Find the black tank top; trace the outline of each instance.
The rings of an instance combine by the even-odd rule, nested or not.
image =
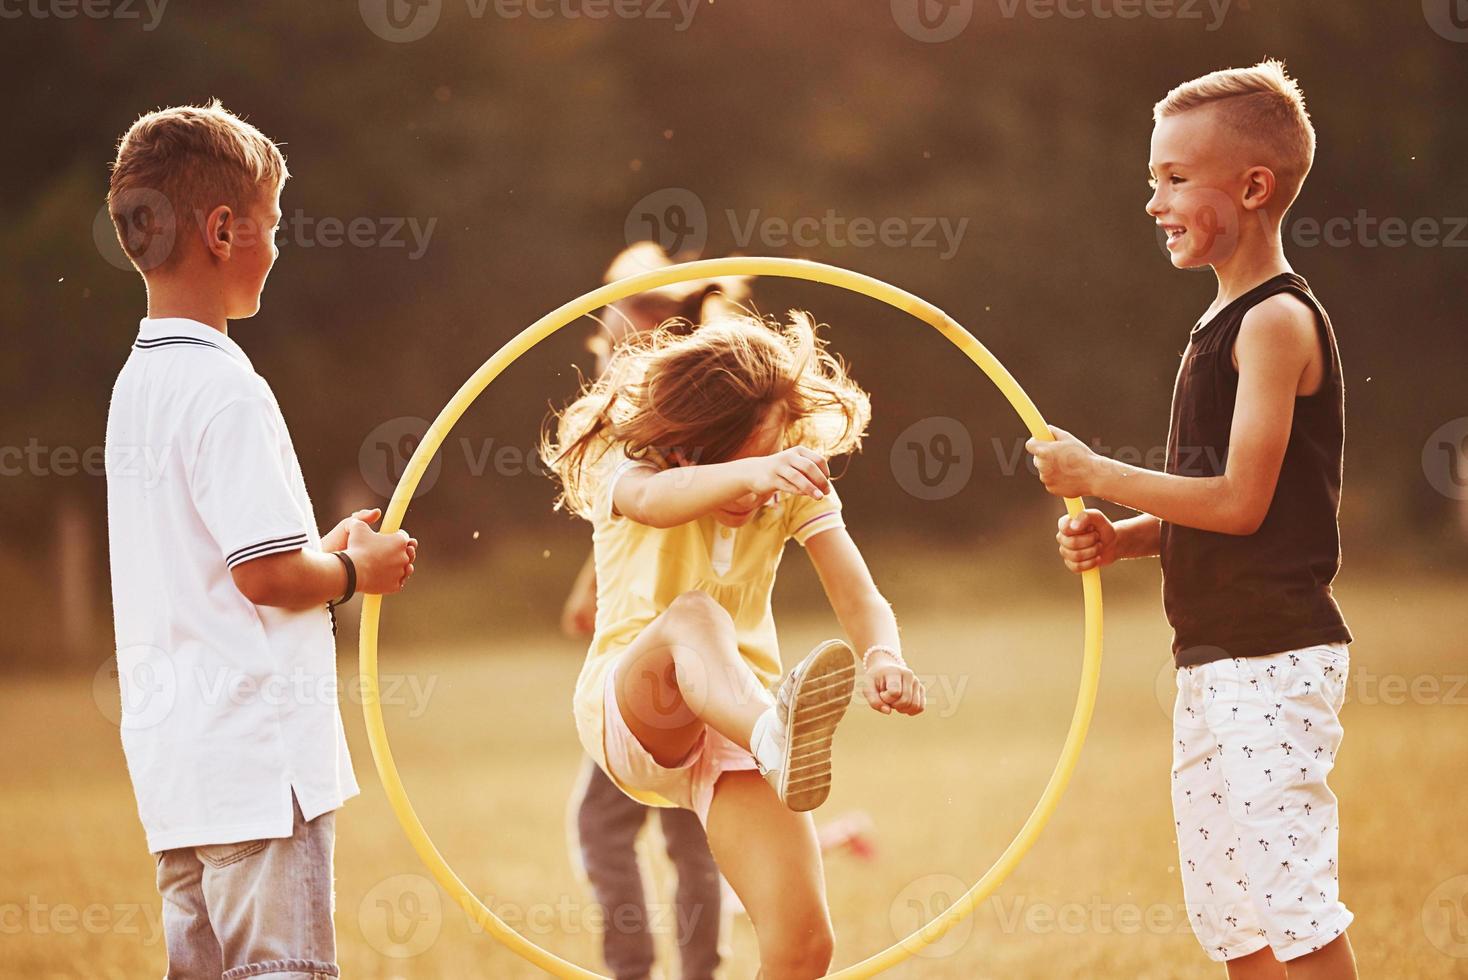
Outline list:
[[[1314,310],[1325,360],[1322,384],[1315,394],[1296,398],[1290,436],[1269,511],[1256,533],[1244,536],[1223,534],[1162,522],[1160,546],[1164,607],[1174,631],[1173,654],[1178,667],[1237,657],[1260,656],[1323,643],[1351,641],[1351,634],[1333,597],[1331,584],[1340,564],[1338,516],[1343,460],[1344,389],[1338,350],[1330,320],[1302,277],[1284,272],[1232,301],[1210,320],[1193,328],[1174,387],[1165,472],[1192,478],[1224,474],[1239,379],[1231,357],[1245,314],[1263,300],[1283,292],[1296,296]]]

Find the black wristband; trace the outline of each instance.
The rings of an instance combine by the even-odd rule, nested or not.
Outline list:
[[[346,572],[346,587],[343,596],[327,604],[332,607],[343,604],[352,599],[356,591],[357,577],[354,563],[345,550],[331,553],[342,562]]]

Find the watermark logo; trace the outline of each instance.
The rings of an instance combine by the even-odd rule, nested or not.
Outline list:
[[[689,30],[703,0],[465,0],[466,15],[472,20],[480,20],[491,14],[502,20],[528,19],[538,21],[557,19],[569,21],[583,20],[602,21],[610,18],[670,22],[677,33]],[[442,13],[443,0],[359,0],[359,12],[368,29],[380,38],[393,43],[408,43],[422,39],[436,27]]]
[[[447,441],[428,463],[415,492],[415,499],[430,491],[440,476],[442,459],[462,455],[464,467],[472,478],[480,478],[491,472],[500,477],[534,476],[538,479],[547,479],[552,473],[535,448],[499,442],[493,437],[477,438],[463,437]],[[366,435],[359,447],[359,471],[369,488],[379,496],[390,497],[429,428],[429,423],[419,417],[403,416],[380,423]]]
[[[1192,920],[1215,923],[1218,929],[1230,927],[1240,913],[1240,908],[1232,902],[1198,903],[1191,907],[1181,903],[1152,903],[1144,906],[1129,902],[1111,902],[1094,895],[1089,900],[1057,903],[1030,900],[1027,896],[1020,895],[1006,901],[995,895],[988,902],[995,912],[1000,931],[1008,936],[1023,932],[1038,935],[1138,935],[1185,935],[1193,933]]]
[[[966,487],[972,476],[974,457],[972,438],[967,428],[957,420],[943,415],[921,419],[903,430],[893,443],[889,460],[892,473],[904,491],[921,500],[940,500],[954,496]]]
[[[81,17],[92,20],[142,21],[143,32],[151,32],[159,26],[169,0],[86,0],[9,0],[0,4],[0,20],[13,20],[28,17],[39,20],[69,20]]]
[[[1217,264],[1231,257],[1238,245],[1240,226],[1240,211],[1228,194],[1212,188],[1193,188],[1188,191],[1184,202],[1175,198],[1163,223],[1156,226],[1158,248],[1176,263],[1181,260],[1192,266]],[[1171,232],[1178,229],[1182,232],[1174,241]],[[1264,218],[1262,212],[1257,215],[1262,222]]]
[[[1468,216],[1377,216],[1359,208],[1354,215],[1338,215],[1330,217],[1289,216],[1280,229],[1281,238],[1288,246],[1299,249],[1330,248],[1396,249],[1403,248],[1468,248]],[[1209,189],[1189,191],[1190,195],[1207,194],[1212,198],[1196,209],[1179,244],[1179,254],[1187,256],[1197,255],[1201,261],[1212,263],[1229,258],[1236,246],[1241,218],[1238,207],[1221,192]],[[1167,227],[1157,226],[1157,245],[1165,254],[1172,255]],[[1268,218],[1262,211],[1254,211],[1251,217],[1265,233],[1269,231]]]
[[[1142,18],[1183,22],[1194,21],[1203,24],[1205,32],[1216,32],[1223,24],[1234,0],[997,0],[1001,15],[1006,19],[1012,19],[1022,12],[1031,19],[1046,20],[1057,17],[1072,21],[1084,19],[1107,20],[1134,20]],[[1247,8],[1247,0],[1240,5]]]
[[[625,239],[628,245],[649,240],[657,242],[667,255],[700,254],[706,244],[708,236],[708,217],[702,200],[693,191],[680,187],[659,189],[645,196],[633,205],[624,222]]]
[[[925,699],[924,717],[947,719],[957,714],[965,697],[972,675],[965,673],[914,673],[915,679],[923,686]],[[858,675],[853,694],[853,700],[857,706],[864,706],[872,699],[877,697],[871,675],[863,673]]]
[[[1175,713],[1179,690],[1178,669],[1175,665],[1173,660],[1170,656],[1159,669],[1154,679],[1154,692],[1159,706],[1166,717],[1173,718]]]
[[[379,954],[396,959],[406,959],[421,955],[432,947],[440,935],[443,922],[442,899],[435,885],[424,876],[412,873],[397,875],[380,881],[367,892],[358,907],[358,923],[365,939]]]
[[[426,420],[412,416],[401,416],[384,421],[372,429],[360,444],[358,461],[360,474],[372,492],[383,498],[390,498],[430,425]],[[436,454],[427,466],[415,491],[415,499],[429,492],[435,484],[441,471],[441,457]]]
[[[1421,457],[1423,472],[1432,488],[1447,498],[1461,501],[1468,500],[1468,417],[1461,417],[1446,422],[1431,434],[1424,444]]]
[[[161,192],[148,188],[134,188],[121,192],[100,208],[93,221],[93,238],[99,252],[110,265],[131,272],[135,265],[142,271],[149,271],[162,265],[172,253],[178,234],[177,216],[171,202]],[[114,224],[113,213],[118,214],[118,221]]]
[[[894,938],[901,939],[920,929],[924,939],[933,938],[933,942],[917,951],[914,955],[929,959],[941,959],[957,953],[968,941],[973,931],[972,916],[964,916],[946,932],[938,936],[938,919],[968,891],[968,885],[956,876],[944,873],[933,873],[914,880],[901,890],[890,906],[889,919]]]
[[[1160,668],[1155,678],[1154,689],[1158,703],[1164,715],[1173,721],[1176,730],[1203,731],[1207,727],[1201,704],[1196,704],[1189,686],[1193,680],[1187,668],[1178,669],[1170,656]],[[1212,660],[1226,658],[1228,654],[1219,647],[1195,647],[1186,651],[1190,659]]]
[[[941,43],[955,38],[964,31],[972,20],[975,5],[974,0],[891,0],[891,13],[894,21],[903,32],[915,40],[926,43]]]
[[[1412,247],[1417,248],[1468,248],[1468,216],[1422,216],[1409,220],[1401,216],[1374,217],[1365,209],[1358,209],[1354,216],[1338,216],[1322,219],[1306,216],[1288,219],[1282,235],[1291,246],[1299,248],[1329,247],[1334,248],[1358,247],[1367,249]]]
[[[1468,0],[1421,0],[1424,17],[1433,31],[1446,40],[1459,43],[1468,42]]]
[[[368,29],[380,38],[393,43],[408,43],[422,39],[435,28],[441,15],[443,0],[358,0],[359,12]]]
[[[1060,20],[1131,21],[1141,19],[1199,23],[1207,33],[1221,29],[1235,0],[995,0],[999,15],[1008,21],[1023,17],[1037,21]],[[893,20],[910,38],[927,43],[939,43],[954,39],[967,28],[972,19],[975,5],[973,0],[890,0]],[[1247,10],[1247,0],[1238,4]]]
[[[175,666],[174,659],[155,647],[132,647],[103,663],[93,676],[93,698],[103,716],[126,731],[151,728],[163,722],[180,702],[196,708],[229,710],[255,704],[277,707],[339,706],[343,698],[353,704],[372,703],[402,711],[409,720],[425,715],[439,682],[439,674],[393,673],[379,675],[374,689],[362,675],[348,677],[344,691],[334,671],[311,671],[298,664],[282,672],[246,673],[229,666],[214,653],[212,666],[193,656],[191,666]]]
[[[619,672],[618,708],[628,721],[659,732],[671,732],[690,728],[703,714],[714,691],[740,705],[771,704],[771,692],[743,667],[711,664],[695,656],[678,657],[677,651],[688,649],[668,646],[652,650]],[[925,715],[946,720],[959,712],[972,676],[966,673],[914,674],[925,691]],[[870,674],[858,674],[847,708],[866,708],[877,699]],[[696,612],[692,606],[682,606],[680,611]],[[717,616],[722,614],[711,607],[707,610]]]
[[[277,247],[295,246],[304,249],[316,248],[335,249],[344,245],[361,249],[373,248],[404,249],[408,260],[415,261],[425,254],[432,238],[438,219],[432,216],[424,221],[412,216],[369,217],[361,215],[345,219],[334,216],[312,217],[299,208],[291,214],[284,216],[276,234]]]
[[[1423,904],[1421,916],[1423,930],[1429,942],[1441,953],[1456,959],[1468,958],[1468,874],[1461,874],[1441,882],[1427,897]]]
[[[1058,473],[1087,477],[1106,465],[1105,460],[1113,460],[1157,471],[1164,471],[1168,460],[1168,447],[1160,444],[1145,446],[1125,444],[1111,445],[1103,442],[1096,436],[1085,442],[1096,456],[1075,458],[1065,457],[1055,461]],[[1036,461],[1026,450],[1029,435],[1007,439],[991,436],[990,444],[1000,473],[1006,477],[1014,477],[1022,472],[1032,477],[1038,476]],[[1223,472],[1226,454],[1214,446],[1177,446],[1174,451],[1174,466],[1172,472],[1194,476],[1212,476]]]
[[[189,215],[180,215],[165,196],[148,188],[121,192],[110,205],[120,218],[115,225],[109,206],[104,204],[93,219],[93,241],[102,257],[113,267],[129,272],[136,266],[145,273],[164,264],[177,245],[180,231],[206,228],[208,215],[200,209]],[[402,249],[411,262],[424,256],[430,244],[439,219],[410,216],[313,216],[298,208],[283,217],[273,236],[277,248],[297,247],[303,249],[369,248]],[[232,242],[238,247],[248,247],[271,235],[270,230],[253,219],[238,215],[233,222]]]
[[[756,208],[743,211],[723,208],[720,215],[737,250],[777,251],[790,248],[805,250],[825,249],[910,248],[936,251],[938,259],[947,261],[959,253],[970,219],[944,216],[850,215],[829,207],[819,214],[778,215]],[[665,188],[644,196],[630,209],[623,228],[628,245],[649,240],[657,242],[668,255],[698,255],[707,243],[711,229],[710,213],[698,195],[685,188]]]
[[[681,33],[689,29],[697,12],[704,0],[466,0],[471,18],[481,18],[490,4],[501,19],[512,20],[522,17],[543,21],[558,18],[566,20],[604,20],[610,17],[627,20],[667,21],[672,23],[674,32]]]
[[[1160,708],[1179,730],[1203,731],[1211,719],[1224,719],[1248,703],[1258,707],[1295,699],[1323,696],[1335,703],[1371,707],[1427,706],[1468,707],[1468,673],[1379,673],[1351,665],[1349,656],[1338,656],[1311,648],[1260,657],[1238,658],[1238,663],[1219,647],[1195,647],[1184,650],[1183,658],[1203,662],[1196,667],[1175,668],[1170,658],[1160,667],[1155,678],[1155,693]]]
[[[163,650],[149,645],[134,645],[119,650],[115,656],[107,659],[94,674],[92,690],[94,700],[104,717],[124,731],[140,731],[150,729],[165,720],[172,711],[178,696],[178,678],[171,659]]]
[[[136,480],[148,489],[156,488],[172,458],[171,446],[94,445],[83,447],[65,445],[49,446],[32,435],[23,446],[0,446],[0,477],[26,476],[44,478],[107,477],[115,481]]]
[[[627,902],[609,906],[600,903],[583,901],[580,897],[562,893],[547,902],[526,903],[501,899],[493,895],[482,898],[485,906],[508,926],[523,935],[540,936],[570,936],[590,934],[603,937],[613,933],[624,936],[665,936],[672,938],[689,935],[707,910],[702,903]],[[484,926],[473,919],[467,924],[471,934],[482,934]]]
[[[823,214],[791,217],[765,214],[761,209],[752,209],[741,216],[731,208],[724,211],[735,246],[744,250],[755,244],[766,250],[794,247],[806,250],[821,248],[831,249],[884,247],[893,248],[936,249],[938,260],[947,261],[956,255],[962,243],[969,221],[967,217],[956,220],[938,216],[890,216],[880,217],[844,215],[829,207]]]
[[[116,935],[129,937],[131,942],[150,948],[158,946],[163,936],[162,914],[156,903],[119,903],[111,904],[96,902],[80,905],[70,902],[50,902],[37,895],[28,895],[24,902],[7,902],[0,905],[0,937],[9,937],[25,934],[36,936]]]
[[[650,653],[627,665],[620,673],[621,696],[618,702],[640,726],[658,731],[676,731],[690,728],[700,717],[712,692],[711,666],[698,656],[688,656],[679,662],[672,646]],[[741,704],[755,703],[760,699],[756,685],[752,680],[740,689],[736,687],[736,700]],[[727,685],[737,685],[738,677],[732,672],[726,672]]]

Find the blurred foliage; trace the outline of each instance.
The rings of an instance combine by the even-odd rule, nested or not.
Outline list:
[[[1175,83],[1214,68],[1281,56],[1304,85],[1320,136],[1320,156],[1295,218],[1468,216],[1462,105],[1468,50],[1433,33],[1417,5],[1236,2],[1216,32],[1193,20],[1005,16],[1012,5],[980,2],[968,30],[945,44],[919,43],[898,28],[888,3],[727,1],[701,6],[685,31],[678,20],[503,17],[477,4],[445,0],[437,28],[416,43],[388,43],[369,31],[355,4],[168,5],[153,31],[134,20],[22,16],[3,23],[8,131],[0,278],[4,290],[0,446],[93,447],[102,443],[108,394],[145,306],[141,281],[106,262],[93,237],[115,139],[141,110],[217,96],[284,145],[294,175],[282,201],[287,217],[432,224],[426,247],[336,247],[288,230],[259,316],[231,328],[280,398],[325,526],[349,506],[373,500],[358,455],[374,426],[400,416],[431,417],[475,366],[535,317],[598,284],[608,260],[626,243],[629,208],[660,188],[691,190],[708,212],[707,256],[737,251],[814,257],[882,277],[939,303],[993,348],[1054,422],[1109,447],[1162,445],[1173,373],[1190,324],[1212,298],[1212,277],[1173,272],[1143,211],[1151,104]],[[1334,315],[1348,384],[1347,547],[1441,539],[1454,524],[1452,503],[1424,480],[1420,454],[1430,432],[1465,410],[1462,294],[1468,250],[1354,245],[1293,249],[1291,258]],[[810,307],[875,399],[871,440],[842,488],[855,525],[951,542],[977,540],[1047,506],[1029,478],[1005,478],[1002,465],[1024,434],[985,380],[924,327],[864,300],[803,285],[766,281],[754,290],[762,310]],[[408,517],[435,559],[479,557],[510,533],[584,547],[585,531],[549,509],[555,489],[542,476],[473,471],[486,446],[531,447],[549,406],[572,393],[588,325],[564,331],[507,372],[455,431],[438,483]],[[100,477],[29,474],[4,478],[4,561],[38,596],[20,615],[37,626],[66,613],[47,603],[49,573],[23,556],[49,553],[55,503],[69,498],[95,518],[97,576],[105,583],[104,485]],[[967,221],[959,250],[838,244],[802,249],[737,240],[749,217],[822,218],[829,211],[846,218]],[[961,419],[975,440],[975,479],[946,501],[916,501],[893,479],[888,452],[901,429],[936,414]]]

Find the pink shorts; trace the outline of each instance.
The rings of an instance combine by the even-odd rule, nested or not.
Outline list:
[[[631,731],[623,717],[616,698],[617,665],[608,670],[604,691],[604,746],[609,773],[615,781],[632,790],[654,793],[679,807],[693,810],[705,827],[716,784],[722,773],[758,769],[755,759],[750,752],[708,726],[703,731],[684,759],[675,767],[664,767],[657,762]]]

